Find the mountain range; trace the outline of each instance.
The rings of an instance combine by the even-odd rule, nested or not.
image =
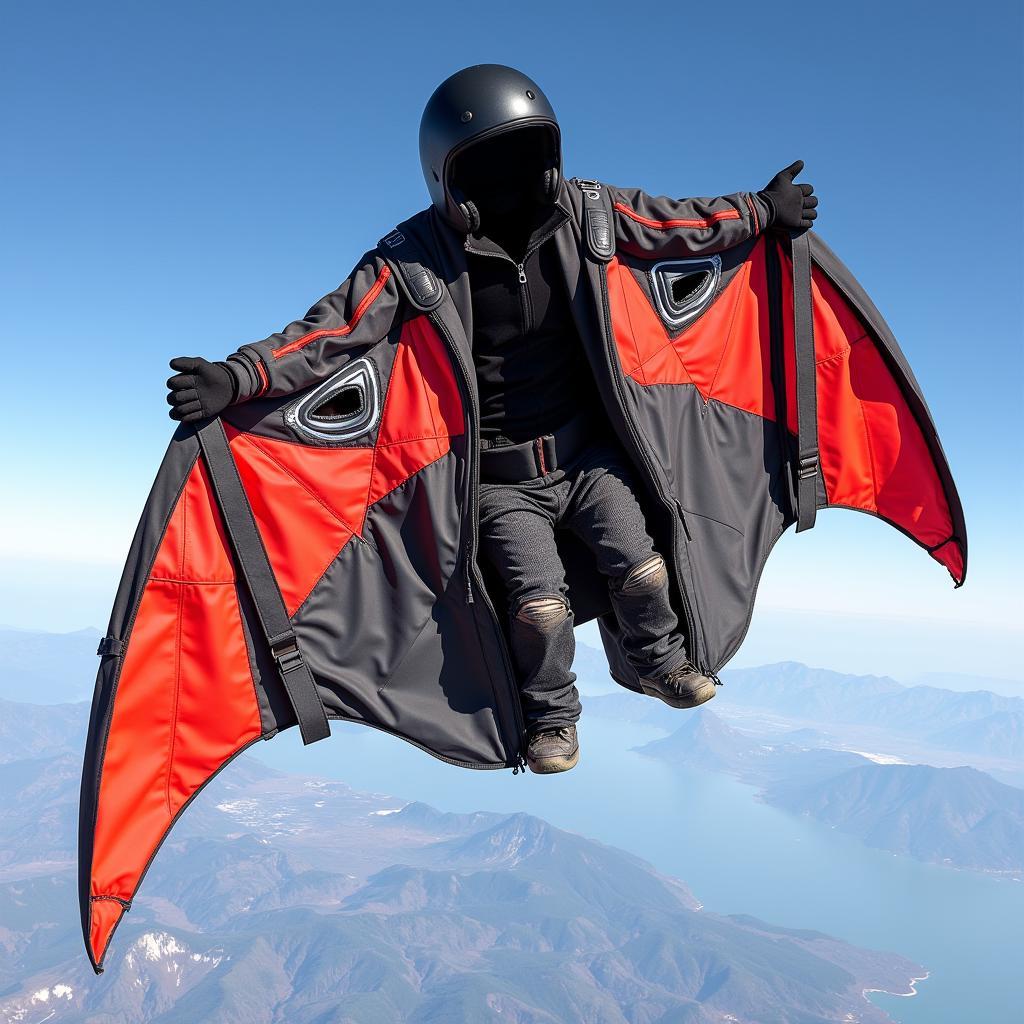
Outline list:
[[[11,1022],[276,1022],[469,1022],[645,1024],[656,1021],[822,1023],[844,1019],[880,1023],[890,1018],[862,997],[866,988],[903,992],[925,970],[898,955],[863,950],[816,932],[781,929],[749,917],[718,915],[703,909],[687,887],[634,856],[521,813],[450,814],[320,779],[280,774],[243,755],[197,798],[156,860],[111,949],[105,975],[93,978],[81,947],[73,865],[79,752],[59,752],[0,765],[0,1022]],[[35,709],[10,704],[3,710],[29,746],[59,746],[60,737],[40,728]],[[79,724],[69,722],[65,740],[72,742]]]
[[[950,768],[904,764],[884,765],[868,763],[820,780],[800,779],[769,786],[762,796],[770,803],[801,814],[858,837],[866,845],[908,855],[924,861],[993,872],[1024,874],[1024,791],[998,782],[984,773],[968,767]]]
[[[885,676],[854,676],[789,662],[748,669],[729,670],[725,675],[726,684],[719,695],[730,707],[756,708],[820,724],[867,726],[913,738],[941,749],[980,753],[1019,760],[1024,758],[1024,698],[1004,696],[985,690],[962,692],[925,685],[907,687]]]
[[[1024,699],[983,691],[962,691],[929,686],[907,687],[885,676],[853,676],[788,662],[722,673],[724,680],[713,705],[717,714],[761,737],[761,743],[796,743],[804,747],[885,751],[896,760],[924,761],[944,766],[972,765],[1013,786],[1024,787]],[[687,713],[624,690],[583,697],[587,715],[651,726],[670,732],[678,728]]]
[[[697,709],[674,733],[641,746],[639,752],[677,766],[726,772],[760,788],[763,800],[793,813],[804,814],[859,839],[867,845],[911,856],[919,860],[996,873],[1024,874],[1024,790],[1001,783],[982,772],[968,767],[948,768],[897,763],[880,764],[854,752],[809,746],[794,741],[768,743],[730,727],[709,709]],[[805,741],[802,729],[795,735]]]
[[[68,633],[54,633],[13,629],[0,627],[0,698],[43,705],[91,700],[98,662],[95,652],[101,635],[97,630],[90,628]]]

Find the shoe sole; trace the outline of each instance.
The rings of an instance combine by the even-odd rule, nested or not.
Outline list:
[[[540,759],[526,759],[532,773],[539,774],[552,774],[567,771],[575,767],[579,759],[579,747],[572,754],[566,757],[552,757]]]
[[[646,686],[641,682],[641,688],[646,695],[654,697],[675,708],[682,709],[688,709],[696,707],[712,699],[716,693],[716,684],[709,679],[688,697],[674,697],[663,693],[651,687]]]

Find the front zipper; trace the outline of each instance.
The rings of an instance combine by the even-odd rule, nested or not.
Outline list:
[[[443,337],[458,366],[467,403],[469,432],[467,456],[470,464],[470,530],[463,552],[465,583],[465,604],[474,605],[472,586],[478,546],[479,520],[479,443],[477,421],[473,411],[475,407],[475,394],[473,382],[461,353],[440,314],[436,310],[427,314],[429,320]],[[505,670],[505,679],[511,683],[509,687],[519,744],[512,770],[525,770],[524,752],[526,740],[526,728],[513,668],[496,612],[485,587],[481,583],[480,592],[484,603],[494,621]]]
[[[693,658],[703,661],[698,654],[698,638],[695,613],[690,600],[689,589],[684,583],[676,554],[680,521],[688,538],[681,507],[677,500],[669,501],[662,492],[654,466],[645,446],[627,411],[624,386],[618,368],[618,361],[611,330],[611,316],[606,271],[603,264],[599,269],[602,310],[602,331],[610,373],[622,416],[635,448],[640,454],[649,478],[659,499],[671,514],[672,528],[673,557],[672,561],[688,630],[687,638],[690,644]]]
[[[473,248],[467,244],[464,248],[467,253],[500,259],[513,265],[517,273],[518,284],[520,285],[520,299],[522,323],[522,334],[529,334],[533,329],[532,300],[529,291],[525,265],[529,258],[569,220],[567,216],[546,232],[528,248],[521,262],[517,262],[505,253]]]

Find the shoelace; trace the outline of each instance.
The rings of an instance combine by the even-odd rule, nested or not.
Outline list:
[[[693,673],[692,669],[688,668],[684,670],[677,670],[670,673],[667,679],[668,684],[673,693],[677,696],[682,696],[683,683],[687,676]]]
[[[536,735],[535,739],[539,739],[550,736],[565,739],[567,740],[571,738],[571,727],[566,726],[547,730],[543,730]]]

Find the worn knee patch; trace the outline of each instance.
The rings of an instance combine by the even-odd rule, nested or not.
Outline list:
[[[621,581],[620,588],[623,593],[630,594],[642,594],[651,593],[663,587],[667,581],[667,567],[662,557],[657,553],[642,562],[630,568]]]
[[[550,631],[565,621],[569,613],[568,603],[560,597],[548,596],[528,599],[521,604],[515,614],[515,618],[519,623],[530,626],[539,631],[544,632]]]

